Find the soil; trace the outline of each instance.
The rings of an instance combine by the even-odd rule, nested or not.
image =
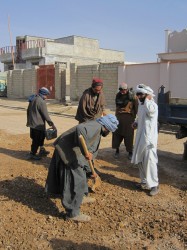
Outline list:
[[[111,135],[102,139],[101,145],[96,163],[96,167],[102,180],[102,186],[94,193],[89,195],[96,198],[96,202],[92,204],[85,204],[81,206],[81,211],[91,216],[91,221],[86,223],[65,221],[62,215],[64,211],[59,198],[47,196],[44,191],[45,182],[50,161],[54,149],[51,141],[46,141],[45,147],[51,154],[40,161],[28,161],[27,157],[30,147],[29,131],[25,126],[25,111],[9,110],[0,108],[0,154],[1,158],[0,163],[0,249],[61,249],[65,250],[114,249],[136,249],[159,250],[166,249],[179,250],[187,249],[187,221],[186,217],[187,197],[187,161],[182,161],[183,145],[186,139],[176,140],[174,133],[167,131],[160,132],[158,145],[160,192],[157,196],[149,197],[149,190],[141,191],[137,190],[135,185],[139,180],[138,168],[133,167],[127,157],[123,144],[120,149],[120,157],[116,160],[113,156],[114,152],[111,148]],[[53,116],[57,128],[62,132],[75,125],[76,121],[72,118],[59,117]]]

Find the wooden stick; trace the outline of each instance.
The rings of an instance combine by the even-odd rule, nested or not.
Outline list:
[[[79,138],[84,151],[85,155],[88,155],[89,154],[85,141],[83,136],[81,135],[80,134]],[[95,171],[91,160],[88,160],[89,165],[91,169],[93,175],[94,175],[95,177],[96,173]]]

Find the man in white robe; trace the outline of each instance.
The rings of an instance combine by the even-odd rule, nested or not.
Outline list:
[[[139,101],[137,118],[133,124],[133,128],[137,130],[134,148],[131,163],[138,164],[141,182],[138,186],[142,189],[147,188],[151,189],[150,194],[152,196],[158,194],[159,190],[158,174],[157,165],[158,161],[157,152],[158,128],[158,122],[157,124],[158,116],[158,107],[153,98],[153,91],[150,87],[143,84],[139,84],[136,89],[136,94]]]

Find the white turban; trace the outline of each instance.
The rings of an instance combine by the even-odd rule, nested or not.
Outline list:
[[[141,93],[150,95],[154,97],[154,95],[155,97],[154,92],[150,87],[143,84],[138,84],[140,85],[137,85],[136,89],[136,93]]]

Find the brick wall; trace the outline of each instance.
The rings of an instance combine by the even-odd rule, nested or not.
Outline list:
[[[37,92],[36,91],[36,87],[37,79],[36,69],[27,69],[25,70],[14,70],[8,71],[7,78],[7,97],[12,98],[26,98],[33,93]]]
[[[58,64],[60,65],[55,65],[55,99],[60,100],[58,101],[63,101],[65,100],[66,86],[66,64]]]
[[[123,64],[119,63],[107,63],[103,64],[96,65],[78,66],[74,65],[76,64],[71,64],[70,70],[71,92],[71,99],[72,101],[79,100],[82,94],[85,89],[90,87],[92,82],[92,78],[94,77],[98,77],[102,79],[104,83],[104,85],[103,89],[107,103],[107,107],[110,108],[114,108],[115,106],[115,98],[118,88],[118,66]]]
[[[68,97],[72,101],[78,101],[82,94],[85,89],[90,87],[92,82],[92,77],[99,77],[103,79],[104,85],[103,89],[106,99],[108,108],[111,108],[115,106],[114,102],[118,87],[118,67],[122,63],[104,63],[106,64],[85,65],[79,66],[75,64],[68,65],[64,64],[55,65],[55,99],[62,101],[68,101]],[[32,69],[18,70],[9,71],[7,78],[7,96],[11,98],[26,98],[33,93],[36,93],[37,81],[37,68]]]

